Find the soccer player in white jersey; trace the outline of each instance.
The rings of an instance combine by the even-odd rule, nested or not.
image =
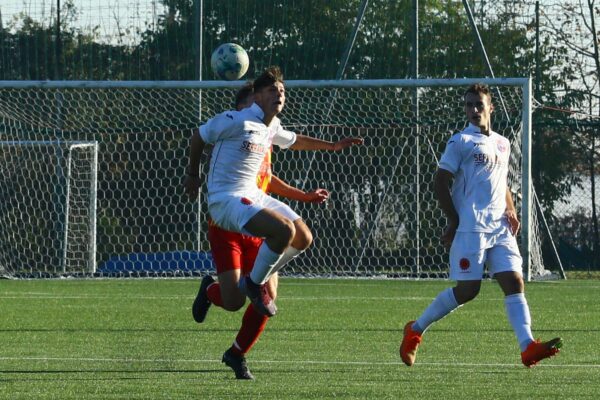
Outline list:
[[[246,298],[238,289],[239,278],[251,272],[258,251],[263,242],[262,238],[255,237],[236,232],[227,231],[219,227],[209,218],[208,229],[208,238],[218,278],[218,282],[210,275],[205,275],[202,279],[199,290],[192,307],[193,319],[199,323],[204,322],[209,308],[214,305],[228,311],[237,311],[244,306]],[[223,353],[222,361],[233,370],[237,379],[255,379],[247,365],[246,356],[260,337],[270,318],[257,312],[252,302],[245,310],[240,328],[230,348]],[[320,188],[307,192],[291,186],[273,174],[271,160],[271,151],[267,151],[256,180],[257,186],[265,192],[277,194],[282,197],[304,202],[317,203],[324,203],[329,197],[328,191]],[[253,102],[253,83],[249,82],[236,93],[235,107],[238,111],[251,106]],[[272,299],[276,300],[278,284],[278,273],[273,273],[267,283],[267,290]],[[210,146],[206,146],[204,150],[211,150]]]
[[[302,219],[287,205],[267,195],[256,186],[256,178],[265,155],[272,145],[299,150],[341,150],[363,142],[362,138],[346,138],[334,143],[296,134],[283,128],[277,115],[282,111],[285,103],[285,90],[282,73],[278,67],[268,67],[254,82],[254,102],[251,107],[238,111],[227,111],[207,121],[191,138],[188,177],[185,183],[185,190],[191,198],[196,198],[200,184],[198,176],[201,156],[205,143],[214,144],[207,181],[209,213],[215,224],[224,229],[264,238],[251,272],[239,282],[240,291],[248,297],[260,313],[269,316],[275,315],[277,309],[265,286],[271,275],[307,248],[312,242],[312,234]]]
[[[493,109],[490,90],[486,85],[476,84],[468,88],[464,96],[464,107],[469,124],[465,129],[451,137],[439,162],[439,168],[435,177],[434,190],[440,206],[447,218],[447,225],[441,237],[443,244],[450,249],[450,279],[456,280],[456,286],[442,291],[424,311],[416,321],[409,321],[404,328],[404,336],[399,351],[403,362],[410,367],[414,364],[418,347],[422,340],[422,336],[429,326],[455,310],[478,295],[486,262],[490,273],[497,281],[504,293],[505,310],[520,347],[522,363],[529,368],[541,360],[555,355],[562,344],[560,337],[544,342],[536,340],[532,337],[530,312],[524,293],[524,283],[522,275],[522,262],[515,236],[519,229],[520,225],[507,181],[511,142],[491,129],[491,116]]]

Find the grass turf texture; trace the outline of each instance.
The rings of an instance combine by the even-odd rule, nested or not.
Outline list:
[[[189,311],[199,284],[199,280],[44,280],[0,281],[1,344],[0,365],[0,398],[15,399],[316,399],[336,398],[353,399],[449,398],[464,399],[560,399],[596,398],[600,390],[600,347],[597,340],[600,324],[597,281],[569,281],[529,283],[526,290],[533,318],[534,335],[546,339],[560,335],[565,343],[559,355],[529,370],[520,364],[518,345],[505,317],[501,291],[495,282],[484,282],[479,298],[434,325],[424,337],[415,366],[407,368],[397,354],[404,322],[417,316],[439,291],[452,284],[444,281],[322,280],[281,279],[278,315],[270,321],[262,337],[247,358],[256,381],[235,381],[233,372],[220,362],[222,353],[230,346],[239,326],[243,312],[231,313],[212,307],[204,324],[195,324]]]

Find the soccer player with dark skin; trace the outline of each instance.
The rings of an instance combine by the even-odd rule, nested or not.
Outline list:
[[[524,283],[522,273],[522,262],[515,236],[520,227],[507,180],[510,155],[510,141],[491,130],[491,117],[494,109],[490,90],[486,85],[476,84],[468,88],[464,96],[464,108],[469,125],[462,131],[453,135],[448,142],[446,149],[440,160],[434,183],[434,191],[440,207],[446,216],[447,225],[441,237],[443,245],[450,249],[450,279],[456,280],[456,286],[442,291],[424,311],[416,321],[409,321],[404,328],[404,336],[400,348],[400,356],[407,366],[413,366],[424,333],[431,324],[449,314],[466,302],[473,300],[479,294],[485,263],[503,291],[505,310],[521,350],[521,359],[524,366],[531,367],[543,359],[556,355],[562,343],[560,337],[545,342],[535,341],[532,335],[530,311],[524,292]]]

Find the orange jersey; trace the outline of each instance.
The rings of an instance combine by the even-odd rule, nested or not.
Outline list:
[[[262,190],[263,192],[267,193],[270,183],[272,179],[272,166],[271,159],[272,147],[266,153],[258,173],[257,176],[257,184],[258,188]]]

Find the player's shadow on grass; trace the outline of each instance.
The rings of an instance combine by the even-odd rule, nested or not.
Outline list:
[[[195,333],[204,332],[208,333],[213,332],[238,332],[239,329],[233,328],[228,329],[220,328],[211,328],[205,329],[200,327],[198,328],[166,328],[162,329],[158,328],[20,328],[0,329],[0,333],[25,333],[29,332],[36,333],[112,333],[140,333],[163,332],[184,332]]]
[[[100,381],[105,380],[109,381],[120,380],[140,380],[155,379],[155,377],[127,376],[116,377],[111,374],[152,374],[156,373],[161,374],[165,373],[182,374],[196,374],[219,373],[223,372],[224,368],[206,369],[178,369],[153,368],[149,369],[140,369],[136,370],[132,369],[98,369],[76,370],[72,369],[44,370],[0,370],[0,374],[15,374],[23,377],[0,378],[0,382],[21,381],[30,381],[35,380],[37,381],[64,380],[63,374],[94,375],[89,377],[69,377],[69,380],[76,381]],[[97,376],[97,374],[108,374],[105,376]],[[41,377],[33,377],[36,375],[41,375]]]

